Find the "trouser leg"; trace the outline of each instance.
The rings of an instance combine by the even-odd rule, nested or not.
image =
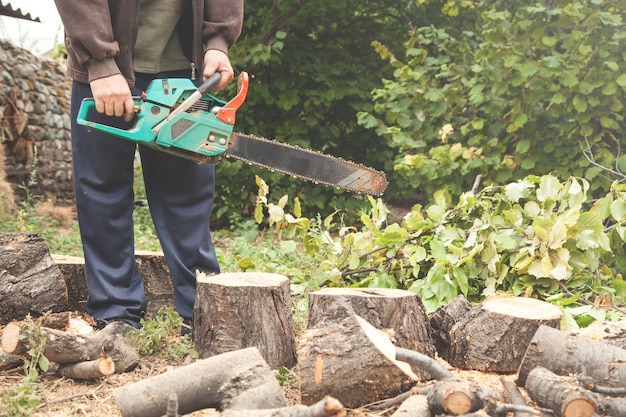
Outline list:
[[[172,278],[177,311],[183,317],[189,320],[192,316],[196,293],[196,270],[210,274],[220,272],[210,233],[209,224],[214,194],[214,165],[201,165],[194,162],[145,147],[139,146],[148,203],[153,220]],[[137,75],[137,87],[147,86],[147,82],[142,75]]]
[[[125,319],[139,321],[147,308],[142,279],[135,261],[132,213],[134,200],[133,191],[135,144],[94,130],[90,131],[75,122],[82,98],[91,97],[90,85],[74,82],[72,90],[72,104],[71,108],[73,160],[73,170],[77,211],[85,259],[86,279],[89,293],[87,303],[88,312],[95,318],[108,319]],[[111,125],[120,124],[121,119],[107,117],[94,112],[90,119]]]

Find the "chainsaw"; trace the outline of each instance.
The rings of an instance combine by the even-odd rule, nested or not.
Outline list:
[[[136,113],[130,128],[124,129],[95,122],[88,119],[95,109],[95,102],[93,98],[84,99],[80,106],[77,122],[87,128],[100,131],[203,164],[219,162],[224,156],[294,177],[360,194],[381,196],[388,184],[384,174],[374,169],[340,158],[274,140],[233,132],[237,111],[244,102],[248,91],[248,74],[243,72],[239,75],[236,95],[228,102],[219,99],[208,92],[221,80],[220,73],[215,73],[197,88],[191,80],[182,78],[154,79],[140,97],[133,97]]]

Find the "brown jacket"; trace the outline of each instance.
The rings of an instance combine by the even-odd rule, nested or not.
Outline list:
[[[124,75],[130,86],[134,87],[133,50],[138,28],[138,19],[140,0],[55,0],[65,31],[65,41],[68,55],[67,64],[69,76],[76,81],[87,83],[93,80],[120,73]],[[183,49],[194,66],[196,74],[202,75],[204,52],[209,49],[216,49],[227,53],[229,48],[236,40],[241,33],[243,18],[243,0],[189,0],[189,7],[179,23],[179,29]]]

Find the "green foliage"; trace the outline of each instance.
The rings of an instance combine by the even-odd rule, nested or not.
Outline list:
[[[374,91],[375,111],[359,113],[359,123],[385,137],[396,151],[395,171],[403,178],[402,185],[407,197],[418,192],[423,203],[438,190],[445,189],[454,197],[469,189],[478,174],[489,184],[501,184],[533,174],[539,175],[553,173],[563,180],[572,175],[590,180],[591,191],[600,195],[609,190],[612,181],[604,176],[602,167],[620,167],[621,141],[626,132],[623,113],[626,84],[626,57],[623,46],[626,30],[623,20],[624,10],[616,7],[614,2],[601,0],[591,2],[559,0],[550,4],[519,2],[452,2],[463,10],[462,33],[448,21],[415,27],[405,45],[404,62],[388,51],[383,42],[373,43],[379,54],[395,68],[394,78],[384,81],[384,87]]]
[[[490,186],[475,194],[470,192],[462,194],[459,203],[451,207],[443,192],[436,193],[432,204],[426,207],[417,204],[400,223],[387,224],[388,211],[382,201],[370,198],[371,212],[360,216],[364,228],[346,227],[335,228],[331,216],[320,222],[311,222],[306,235],[293,250],[299,251],[300,265],[291,265],[296,272],[289,274],[303,292],[319,286],[384,287],[408,289],[420,295],[429,313],[446,304],[460,293],[475,303],[489,295],[503,293],[542,299],[562,306],[567,313],[564,328],[584,325],[594,320],[615,318],[626,304],[626,288],[622,275],[625,266],[624,245],[626,238],[626,186],[614,183],[609,193],[595,201],[588,200],[589,183],[583,179],[573,177],[562,183],[553,175],[530,176],[504,186]],[[297,230],[303,223],[284,223],[286,229]],[[269,222],[269,210],[262,217]],[[268,272],[268,264],[263,263],[263,270]]]
[[[393,169],[393,151],[374,132],[359,125],[356,117],[357,111],[371,109],[371,90],[380,86],[381,76],[391,76],[392,68],[380,60],[370,45],[374,39],[382,39],[390,48],[399,50],[411,21],[429,21],[425,9],[410,2],[403,4],[393,1],[367,1],[343,0],[330,3],[322,0],[272,2],[263,0],[247,4],[243,35],[230,52],[234,67],[250,73],[250,86],[247,100],[238,112],[236,130],[282,141],[342,157],[389,171]],[[271,199],[277,199],[284,194],[299,198],[303,209],[325,215],[340,209],[347,217],[367,207],[367,200],[347,193],[226,160],[217,166],[217,187],[213,225],[220,227],[229,225],[233,227],[255,208],[255,190],[250,179],[259,174],[272,186]],[[235,93],[232,86],[222,93],[225,98]]]
[[[4,407],[4,415],[11,417],[22,417],[31,416],[41,402],[40,394],[42,390],[37,383],[39,375],[39,370],[46,372],[49,366],[49,362],[43,354],[45,347],[46,339],[41,331],[41,327],[33,322],[29,315],[23,322],[22,330],[28,339],[28,341],[23,342],[32,347],[27,351],[28,356],[25,360],[24,367],[24,376],[19,384],[4,391],[0,392],[0,402]]]
[[[140,355],[144,355],[156,356],[165,360],[181,364],[188,355],[197,359],[198,356],[194,349],[189,334],[180,338],[181,327],[183,320],[172,307],[162,307],[153,319],[149,320],[141,319],[142,329],[129,329],[126,335],[131,343]]]

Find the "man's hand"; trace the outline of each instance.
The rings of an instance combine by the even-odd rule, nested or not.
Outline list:
[[[130,121],[134,116],[134,103],[129,85],[125,79],[120,73],[91,81],[90,85],[95,103],[95,107],[98,112],[106,114],[108,116],[115,116],[119,117],[124,116],[125,121]]]
[[[205,81],[207,79],[216,72],[220,72],[221,76],[221,82],[215,87],[219,90],[226,86],[228,82],[234,78],[234,72],[227,54],[221,51],[209,49],[206,52],[204,56],[204,64],[203,77]]]

